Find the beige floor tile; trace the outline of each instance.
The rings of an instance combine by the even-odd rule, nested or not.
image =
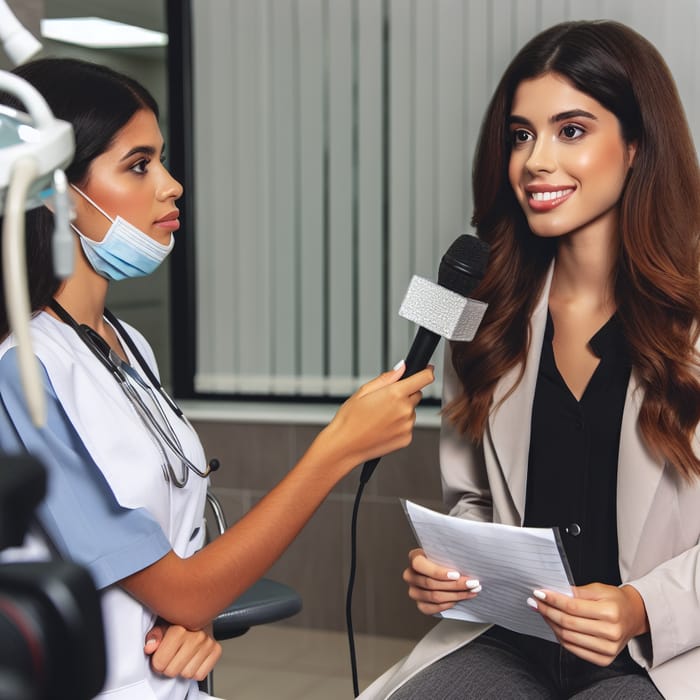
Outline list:
[[[283,700],[351,700],[353,696],[347,637],[345,633],[270,624],[254,628],[241,637],[223,642],[224,651],[214,675],[214,687],[216,695],[227,700],[265,700],[273,698]],[[356,643],[360,689],[364,687],[413,648],[414,641],[357,634]]]
[[[215,674],[214,687],[214,694],[223,700],[304,700],[318,683],[320,679],[313,674],[297,672],[290,670],[234,668],[232,674],[227,673],[223,679],[217,670]]]

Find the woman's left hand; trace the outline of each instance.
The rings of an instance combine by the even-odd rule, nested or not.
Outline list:
[[[207,630],[191,631],[179,625],[173,625],[160,618],[146,636],[144,651],[147,655],[151,655],[151,665],[154,671],[171,678],[179,677],[197,680],[204,680],[221,657],[222,651],[221,646]]]
[[[529,604],[536,602],[538,611],[553,630],[562,646],[577,656],[599,666],[608,666],[624,648],[630,639],[648,631],[649,625],[643,600],[634,587],[627,585],[619,587],[597,583],[574,588],[574,598],[550,591],[536,591]]]

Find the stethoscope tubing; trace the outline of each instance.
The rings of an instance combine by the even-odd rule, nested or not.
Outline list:
[[[178,488],[184,488],[187,484],[190,470],[203,479],[208,477],[211,471],[209,465],[205,471],[200,470],[185,454],[181,444],[154,391],[162,396],[175,415],[191,428],[189,423],[181,410],[163,388],[149,367],[126,331],[112,313],[105,309],[105,317],[113,325],[151,381],[151,386],[129,365],[123,362],[102,337],[87,325],[78,323],[54,298],[48,305],[65,323],[73,328],[83,342],[116,380],[122,391],[161,453],[163,460],[162,468],[166,480]],[[149,394],[163,422],[169,428],[167,433],[148,407],[136,388],[131,383],[130,378]],[[182,478],[176,475],[165,449],[161,441],[184,465]]]

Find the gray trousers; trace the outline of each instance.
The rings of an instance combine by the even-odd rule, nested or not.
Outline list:
[[[557,644],[494,627],[470,643],[426,668],[391,695],[391,700],[561,700],[565,698],[580,700],[658,700],[663,699],[644,670],[633,661],[625,649],[609,667],[600,667],[585,661],[568,652]]]

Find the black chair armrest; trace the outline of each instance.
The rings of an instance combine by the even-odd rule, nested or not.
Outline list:
[[[266,578],[262,578],[254,584],[228,607],[217,616],[213,623],[213,631],[215,639],[222,640],[233,638],[244,634],[250,627],[280,620],[298,613],[302,607],[302,600],[295,590],[285,584]]]

